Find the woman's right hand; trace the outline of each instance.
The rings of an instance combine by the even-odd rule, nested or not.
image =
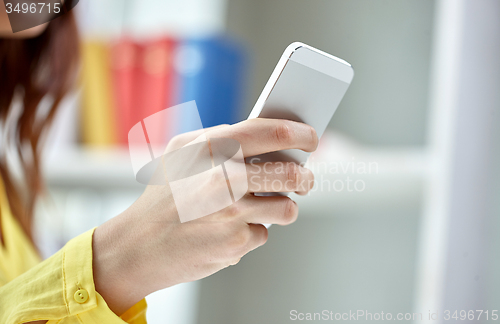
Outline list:
[[[254,192],[272,191],[271,186],[265,184],[275,181],[282,184],[280,191],[307,193],[312,187],[314,179],[310,171],[296,164],[275,162],[266,164],[266,168],[258,164],[246,164],[248,180],[248,191],[242,198],[226,208],[201,218],[181,223],[169,185],[150,185],[133,205],[124,212],[96,229],[93,240],[94,261],[94,277],[96,289],[104,298],[111,309],[119,315],[150,293],[180,283],[201,279],[238,262],[242,256],[265,243],[269,234],[262,223],[285,225],[292,223],[297,219],[298,209],[296,203],[287,197],[257,197]],[[183,134],[173,139],[166,150],[170,151],[180,148],[201,136],[208,138],[228,138],[240,142],[245,158],[286,149],[299,149],[309,152],[316,150],[318,139],[315,130],[306,124],[283,120],[257,118],[232,125],[223,125],[201,131]],[[207,181],[199,184],[186,199],[193,204],[197,204],[202,196],[227,190],[226,178],[212,177]]]

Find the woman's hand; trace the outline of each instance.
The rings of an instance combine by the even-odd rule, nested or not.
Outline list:
[[[286,225],[294,222],[298,214],[297,204],[288,197],[256,197],[253,192],[272,191],[265,182],[273,181],[282,183],[282,191],[306,193],[313,187],[313,177],[310,171],[296,164],[279,162],[265,165],[247,164],[248,193],[228,207],[204,217],[181,224],[169,185],[150,185],[136,202],[124,212],[96,229],[93,242],[94,256],[94,277],[97,290],[115,313],[120,314],[150,293],[177,284],[201,279],[238,262],[245,254],[264,244],[269,234],[262,223]],[[314,129],[305,124],[285,120],[263,119],[252,119],[231,126],[225,125],[180,135],[173,139],[166,150],[175,150],[203,135],[209,138],[229,138],[240,142],[245,157],[287,149],[299,149],[309,152],[316,150],[318,138]],[[200,197],[209,193],[213,195],[228,189],[225,179],[212,178],[211,182],[199,183],[188,198],[195,205]]]

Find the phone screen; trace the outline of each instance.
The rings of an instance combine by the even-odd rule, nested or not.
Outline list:
[[[315,60],[316,64],[302,64],[299,59],[303,61],[303,56],[292,55],[287,62],[265,103],[258,117],[285,119],[306,123],[314,127],[319,137],[322,135],[345,94],[350,84],[333,76],[335,73],[327,74],[328,70],[321,71],[321,67],[316,63],[321,60]],[[276,161],[280,160],[291,161],[298,163],[305,163],[309,154],[298,150],[288,150],[279,152],[280,154],[273,153],[260,156],[263,161]],[[308,57],[314,59],[314,55],[324,57],[323,55],[304,49],[311,52]]]

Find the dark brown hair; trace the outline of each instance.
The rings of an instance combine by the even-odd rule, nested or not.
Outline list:
[[[6,161],[7,147],[3,146],[3,155],[0,161],[0,170],[2,179],[4,183],[11,210],[31,240],[33,211],[36,198],[43,188],[43,183],[40,171],[40,153],[43,135],[52,121],[58,106],[66,93],[74,84],[78,62],[79,49],[76,23],[72,12],[68,12],[50,22],[45,31],[37,37],[28,39],[0,39],[0,119],[3,124],[4,135],[12,135],[4,138],[4,145],[9,142],[14,142],[15,152],[18,155],[23,175],[22,188],[19,187],[9,169]],[[6,120],[13,109],[13,99],[20,101],[22,108],[19,119],[7,124]],[[54,101],[49,110],[40,119],[39,105],[42,98],[49,96]]]

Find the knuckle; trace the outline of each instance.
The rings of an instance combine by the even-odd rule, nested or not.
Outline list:
[[[226,212],[227,216],[231,218],[235,218],[239,216],[240,215],[242,211],[242,207],[238,204],[234,203],[227,207],[226,208]]]
[[[298,214],[298,207],[297,205],[292,199],[288,198],[285,205],[284,219],[284,223],[288,225],[295,222],[297,218]]]
[[[297,164],[293,163],[287,163],[286,166],[286,178],[287,184],[291,185],[290,189],[295,188],[299,182],[300,176],[300,172],[299,167]]]
[[[229,262],[229,266],[233,266],[238,264],[240,262],[241,258],[241,257],[234,259],[230,261]]]
[[[288,147],[290,144],[292,140],[292,136],[293,136],[291,128],[287,125],[287,123],[283,121],[280,121],[276,126],[274,129],[274,136],[277,143],[282,146]]]
[[[247,245],[250,240],[251,233],[247,230],[240,230],[233,234],[229,242],[229,246],[230,250],[234,254],[238,255],[241,250],[242,249]]]
[[[181,139],[183,138],[187,135],[183,134],[180,134],[175,136],[171,139],[172,144],[173,143],[178,143],[183,140]]]
[[[183,141],[182,139],[182,135],[176,135],[178,136],[174,136],[168,143],[166,150],[165,150],[166,152],[175,150],[182,146]]]
[[[224,190],[227,186],[227,181],[225,177],[222,173],[218,172],[217,173],[217,169],[212,169],[210,173],[210,175],[207,179],[209,180],[209,184],[215,188],[224,188]]]

